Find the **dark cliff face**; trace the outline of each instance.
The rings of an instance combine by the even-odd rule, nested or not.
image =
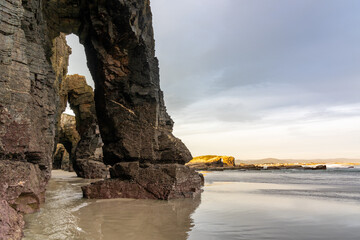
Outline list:
[[[100,128],[104,143],[104,162],[108,164],[124,161],[134,161],[158,163],[166,163],[175,162],[184,164],[192,158],[185,145],[171,134],[173,122],[167,113],[164,104],[162,92],[159,85],[159,72],[157,60],[154,56],[154,42],[149,1],[133,1],[105,1],[101,6],[97,4],[88,4],[83,6],[80,16],[82,23],[78,31],[80,41],[84,44],[88,60],[88,65],[96,84],[95,93],[96,106]]]
[[[77,33],[85,47],[89,67],[96,85],[95,100],[100,129],[103,136],[105,162],[111,164],[123,161],[134,161],[158,163],[185,163],[191,159],[191,155],[183,143],[172,135],[173,122],[167,113],[159,85],[159,72],[157,60],[154,56],[154,42],[149,1],[132,0],[124,1],[115,0],[107,1],[95,1],[91,3],[75,1],[26,1],[12,0],[2,7],[0,41],[1,60],[0,91],[1,98],[0,103],[2,123],[0,127],[0,153],[2,159],[17,159],[39,164],[41,169],[48,172],[54,147],[54,136],[59,115],[64,108],[64,104],[59,97],[62,83],[67,71],[68,57],[71,51],[64,43],[64,33]]]
[[[103,142],[104,163],[112,165],[119,162],[138,161],[144,163],[187,163],[191,158],[191,154],[183,143],[172,135],[173,122],[167,113],[159,83],[159,75],[158,62],[154,55],[154,43],[150,5],[148,0],[110,0],[106,1],[64,0],[8,0],[0,2],[0,153],[1,171],[5,172],[10,163],[14,171],[6,175],[17,184],[17,191],[10,191],[9,184],[10,180],[1,176],[1,199],[15,202],[17,198],[22,198],[16,210],[26,209],[30,211],[43,200],[42,195],[51,172],[51,164],[59,130],[58,123],[66,105],[62,96],[65,77],[67,73],[68,57],[71,52],[65,41],[65,34],[76,33],[85,48],[89,68],[95,82],[95,97],[96,113]],[[29,174],[16,176],[16,172],[24,168],[28,169]],[[27,195],[23,197],[23,191],[29,191]],[[31,182],[31,187],[26,184]]]

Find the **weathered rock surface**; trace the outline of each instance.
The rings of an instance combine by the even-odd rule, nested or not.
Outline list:
[[[26,213],[31,213],[39,209],[39,205],[44,201],[44,194],[45,190],[46,182],[44,178],[41,174],[40,168],[36,165],[30,163],[15,161],[4,160],[0,162],[0,199],[5,199],[13,208],[19,212]]]
[[[112,179],[109,179],[93,183],[90,185],[82,187],[83,193],[85,198],[103,198],[107,199],[112,198],[130,198],[153,199],[158,199],[167,200],[177,198],[191,198],[200,193],[204,182],[203,176],[186,166],[178,164],[140,164],[137,162],[123,162],[114,165],[110,170]]]
[[[185,163],[191,159],[191,154],[182,142],[172,135],[173,122],[167,113],[164,104],[162,91],[160,91],[158,62],[155,56],[152,20],[149,1],[137,0],[119,1],[111,0],[100,6],[96,2],[85,6],[82,10],[85,14],[81,16],[82,27],[79,31],[80,41],[84,44],[90,70],[96,85],[95,92],[96,109],[100,128],[104,144],[104,162],[111,165],[122,161],[135,161],[157,163]]]
[[[23,216],[12,208],[9,205],[6,200],[0,200],[0,240],[6,240],[19,239],[23,236],[22,229],[24,226]]]
[[[76,161],[77,171],[77,175],[84,178],[91,179],[102,178],[102,179],[106,178],[109,174],[109,167],[107,167],[104,163],[97,161],[86,159],[77,159]]]
[[[79,177],[86,178],[105,178],[109,173],[108,168],[102,161],[102,146],[103,144],[100,136],[95,113],[90,111],[87,107],[87,101],[93,101],[88,105],[93,107],[93,111],[95,111],[95,108],[92,89],[85,83],[85,78],[80,76],[82,83],[76,87],[72,91],[82,92],[80,88],[84,88],[88,89],[87,93],[91,93],[85,95],[81,93],[77,94],[73,93],[68,93],[73,96],[71,101],[73,109],[75,109],[76,117],[68,114],[62,114],[60,124],[59,136],[58,138],[60,143],[65,147],[67,152],[70,152],[70,161],[67,165],[66,152],[60,147],[55,152],[53,165],[54,169],[70,170],[74,169]],[[78,84],[77,80],[73,81]],[[64,164],[60,164],[64,161]]]
[[[68,75],[64,81],[65,83],[63,87],[66,89],[67,94],[63,96],[68,100],[68,101],[72,110],[74,111],[76,120],[76,128],[80,136],[80,140],[77,145],[76,152],[76,157],[82,159],[86,159],[90,158],[93,160],[102,161],[102,149],[103,143],[100,134],[96,113],[95,107],[94,92],[91,86],[88,85],[84,76],[78,75]],[[65,92],[64,88],[62,91]]]
[[[64,146],[68,153],[69,153],[71,162],[75,161],[75,154],[77,147],[78,143],[80,140],[80,136],[77,130],[76,125],[76,120],[74,116],[67,114],[62,114],[61,116],[60,125],[60,129],[58,135],[58,141]]]
[[[79,177],[88,178],[103,178],[108,175],[107,168],[103,162],[103,153],[102,148],[103,144],[98,124],[95,107],[94,93],[92,88],[87,84],[84,76],[78,75],[70,75],[65,78],[67,93],[66,98],[68,99],[70,106],[75,113],[76,123],[76,129],[80,136],[80,140],[77,144],[73,159],[74,169]]]
[[[191,159],[191,155],[185,145],[172,135],[173,122],[167,113],[160,88],[158,62],[155,57],[152,18],[149,1],[137,0],[116,1],[118,0],[86,2],[69,0],[63,1],[49,1],[43,2],[39,0],[30,1],[10,0],[1,2],[0,51],[0,110],[1,114],[0,139],[0,155],[2,159],[23,159],[39,165],[47,179],[49,178],[55,139],[56,128],[59,114],[64,107],[60,102],[61,85],[64,79],[70,50],[64,43],[64,34],[74,33],[78,35],[85,48],[89,68],[95,82],[95,103],[100,129],[104,144],[104,163],[113,164],[123,161],[135,161],[157,163],[185,163]]]

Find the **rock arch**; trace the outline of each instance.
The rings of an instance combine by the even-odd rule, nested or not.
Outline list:
[[[70,107],[75,112],[75,117],[62,114],[60,123],[61,129],[58,140],[61,141],[62,132],[66,132],[65,122],[69,122],[69,123],[73,129],[68,129],[70,130],[68,135],[73,136],[70,140],[73,146],[73,149],[66,148],[71,151],[71,158],[73,165],[75,171],[79,177],[88,178],[105,178],[108,174],[107,168],[103,162],[103,153],[102,148],[103,144],[98,124],[95,108],[94,93],[92,88],[87,84],[84,76],[76,75],[67,75],[63,81],[61,86],[60,95],[61,102],[69,103]],[[76,135],[78,132],[78,140]]]
[[[147,181],[151,181],[151,176],[164,175],[154,182],[154,186],[165,189],[161,198],[191,196],[190,192],[197,192],[200,187],[200,177],[182,165],[191,159],[191,154],[183,143],[172,135],[173,122],[167,113],[159,83],[159,74],[158,63],[154,51],[154,43],[150,5],[148,0],[18,0],[0,1],[0,173],[2,174],[0,191],[1,206],[18,205],[15,210],[30,209],[42,202],[46,184],[50,177],[58,121],[64,106],[60,99],[61,88],[67,72],[68,58],[70,50],[65,41],[65,34],[75,33],[85,48],[89,68],[95,83],[95,96],[96,112],[103,142],[104,162],[111,165],[118,164],[114,175],[119,179],[115,181],[106,182],[100,187],[113,186],[122,186],[131,191],[141,188],[146,191],[142,186],[144,182],[133,188],[121,179],[122,172],[136,180],[140,177],[129,170],[134,170],[146,176]],[[161,179],[171,182],[166,186],[158,185]],[[22,169],[22,175],[16,176],[16,169]],[[188,177],[193,184],[185,183]],[[177,193],[165,191],[176,189]],[[165,168],[154,164],[164,164]],[[132,165],[128,162],[137,163]]]
[[[54,154],[53,167],[53,169],[60,169],[66,171],[73,171],[72,163],[70,160],[70,156],[64,145],[62,143],[58,143]]]
[[[84,1],[47,1],[45,15],[52,15],[51,20],[58,20],[50,22],[50,36],[57,36],[60,32],[77,34],[85,48],[89,68],[95,83],[95,100],[100,129],[103,135],[104,147],[104,163],[113,164],[123,161],[136,161],[158,163],[170,162],[183,164],[192,158],[185,145],[171,134],[173,122],[167,113],[164,104],[162,92],[159,85],[159,77],[158,62],[154,55],[154,42],[149,1],[94,1],[90,3]]]

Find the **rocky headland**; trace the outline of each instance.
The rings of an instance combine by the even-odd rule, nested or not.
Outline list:
[[[197,170],[217,171],[228,170],[269,170],[292,169],[317,170],[324,170],[328,167],[323,162],[319,163],[306,161],[304,162],[291,162],[279,161],[275,159],[270,159],[255,161],[257,160],[249,161],[239,161],[239,163],[236,163],[235,158],[231,156],[203,155],[205,156],[199,156],[194,158],[185,165]]]

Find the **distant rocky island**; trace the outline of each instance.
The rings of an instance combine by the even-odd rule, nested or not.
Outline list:
[[[228,170],[267,170],[290,169],[319,170],[323,170],[327,169],[327,164],[338,165],[347,168],[352,168],[355,166],[360,165],[360,159],[348,159],[344,158],[330,159],[309,159],[305,160],[297,159],[283,159],[269,158],[254,160],[235,160],[235,158],[231,156],[203,155],[205,156],[199,156],[194,158],[189,162],[185,165],[198,170],[211,170],[215,171]]]

